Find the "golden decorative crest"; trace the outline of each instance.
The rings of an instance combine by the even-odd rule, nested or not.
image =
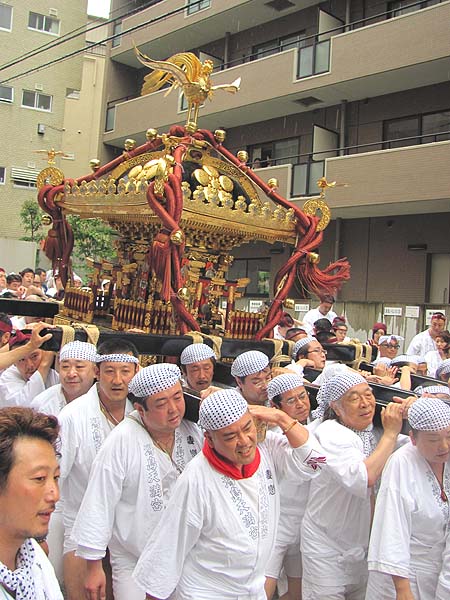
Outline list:
[[[196,132],[199,107],[207,99],[211,99],[214,92],[220,89],[234,94],[239,90],[241,78],[236,79],[232,84],[211,85],[210,77],[214,67],[213,62],[207,59],[203,63],[192,53],[177,53],[165,61],[154,60],[144,54],[135,46],[135,52],[138,59],[142,64],[152,69],[153,72],[145,76],[141,95],[146,95],[161,89],[167,82],[172,84],[166,95],[174,88],[182,88],[188,105],[186,128],[191,133]]]
[[[38,189],[42,188],[44,186],[49,184],[54,186],[59,185],[63,182],[64,178],[63,172],[59,169],[55,167],[50,166],[45,168],[38,174],[36,182]]]

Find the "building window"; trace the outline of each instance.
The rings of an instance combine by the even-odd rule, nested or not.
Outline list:
[[[423,115],[422,120],[422,127],[423,143],[438,141],[450,140],[450,110],[440,112]]]
[[[11,31],[12,27],[12,7],[7,5],[3,3],[0,3],[0,30]]]
[[[6,86],[0,85],[0,102],[12,103],[13,101],[13,88],[9,86]]]
[[[106,117],[105,130],[106,132],[113,131],[115,126],[115,106],[111,107],[108,107],[106,113]]]
[[[80,90],[72,88],[66,88],[66,98],[71,99],[80,99]]]
[[[37,13],[29,12],[28,28],[39,31],[55,35],[59,35],[60,25],[59,19],[52,17],[44,15]]]
[[[288,164],[295,164],[299,162],[300,137],[291,138],[269,142],[248,147],[249,159],[253,168],[268,167],[268,166]]]
[[[4,185],[5,184],[6,172],[6,168],[4,167],[0,167],[0,185]]]
[[[254,46],[252,52],[252,60],[254,60],[275,54],[287,50],[294,48],[301,48],[305,46],[306,42],[306,31],[303,31],[279,38]]]
[[[31,108],[39,110],[46,111],[50,112],[52,107],[52,96],[35,91],[23,90],[22,101],[22,107]]]
[[[387,12],[388,10],[387,18],[392,18],[407,14],[413,12],[415,12],[433,5],[438,4],[443,0],[427,0],[423,2],[419,3],[414,0],[396,0],[387,3]]]
[[[271,258],[256,258],[254,259],[235,259],[229,270],[227,277],[230,281],[242,278],[249,278],[250,282],[245,290],[245,296],[258,296],[269,297],[269,284],[271,268]]]
[[[35,169],[27,168],[11,167],[11,179],[15,187],[30,188],[36,188],[36,182],[39,171]]]
[[[415,145],[423,143],[429,143],[446,140],[450,140],[450,110],[446,110],[422,115],[418,115],[385,121],[383,125],[383,138],[385,141],[383,146],[385,149]]]
[[[187,0],[187,14],[189,15],[193,14],[210,7],[210,0]]]
[[[113,32],[112,47],[116,47],[120,45],[121,43],[121,37],[120,35],[122,31],[122,21],[116,21],[115,23],[114,21]]]

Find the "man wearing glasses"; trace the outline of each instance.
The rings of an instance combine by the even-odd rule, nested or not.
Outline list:
[[[326,361],[326,352],[318,340],[310,335],[296,342],[292,353],[293,363],[289,368],[296,371],[301,376],[305,367],[310,367],[321,370],[325,367]]]
[[[397,356],[400,346],[399,342],[403,341],[404,337],[399,336],[390,335],[380,336],[378,349],[379,351],[377,358],[374,362],[375,365],[379,362],[385,362],[379,360],[386,358],[390,360],[394,359]]]

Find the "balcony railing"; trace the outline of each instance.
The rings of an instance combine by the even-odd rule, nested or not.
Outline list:
[[[450,131],[442,131],[438,132],[388,140],[364,144],[334,148],[309,153],[305,153],[273,159],[276,165],[288,164],[292,164],[291,197],[314,195],[318,193],[317,184],[317,180],[324,176],[326,159],[318,160],[314,159],[314,156],[331,154],[335,157],[388,149],[410,147],[412,142],[416,145],[433,143],[443,141],[450,140]]]

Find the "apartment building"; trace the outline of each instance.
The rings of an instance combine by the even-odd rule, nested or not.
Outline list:
[[[76,52],[85,49],[86,42],[84,30],[87,22],[87,0],[72,2],[38,0],[28,3],[17,0],[1,0],[0,5],[0,52],[1,60],[0,83],[0,129],[2,142],[0,146],[0,238],[20,238],[25,234],[19,216],[20,208],[26,199],[37,199],[36,176],[48,164],[46,150],[64,151],[66,158],[56,157],[56,165],[64,172],[77,153],[72,146],[63,139],[66,127],[74,127],[77,131],[83,129],[86,123],[65,123],[66,101],[77,101],[81,88],[84,57]],[[44,66],[58,58],[75,53],[70,59]],[[67,34],[80,31],[81,35],[66,39]]]
[[[247,150],[250,161],[263,179],[278,178],[281,193],[302,207],[305,196],[317,194],[316,180],[323,175],[339,184],[326,192],[334,220],[327,228],[321,254],[322,263],[347,255],[352,265],[352,279],[340,292],[342,301],[417,303],[449,303],[450,273],[450,42],[450,2],[402,0],[325,0],[186,0],[138,1],[113,0],[112,8],[117,17],[109,32],[116,35],[109,48],[104,101],[105,126],[103,160],[111,159],[122,151],[124,140],[130,136],[142,144],[149,126],[164,131],[173,123],[183,123],[186,115],[182,97],[176,91],[165,97],[165,90],[141,97],[139,92],[146,72],[134,56],[133,43],[152,58],[163,59],[179,51],[191,51],[215,62],[214,84],[228,83],[241,76],[241,91],[235,95],[218,94],[200,110],[201,127],[227,129],[227,145],[232,151]],[[233,275],[249,275],[255,282],[259,271],[273,272],[290,251],[281,245],[272,249],[260,244],[237,249]]]

